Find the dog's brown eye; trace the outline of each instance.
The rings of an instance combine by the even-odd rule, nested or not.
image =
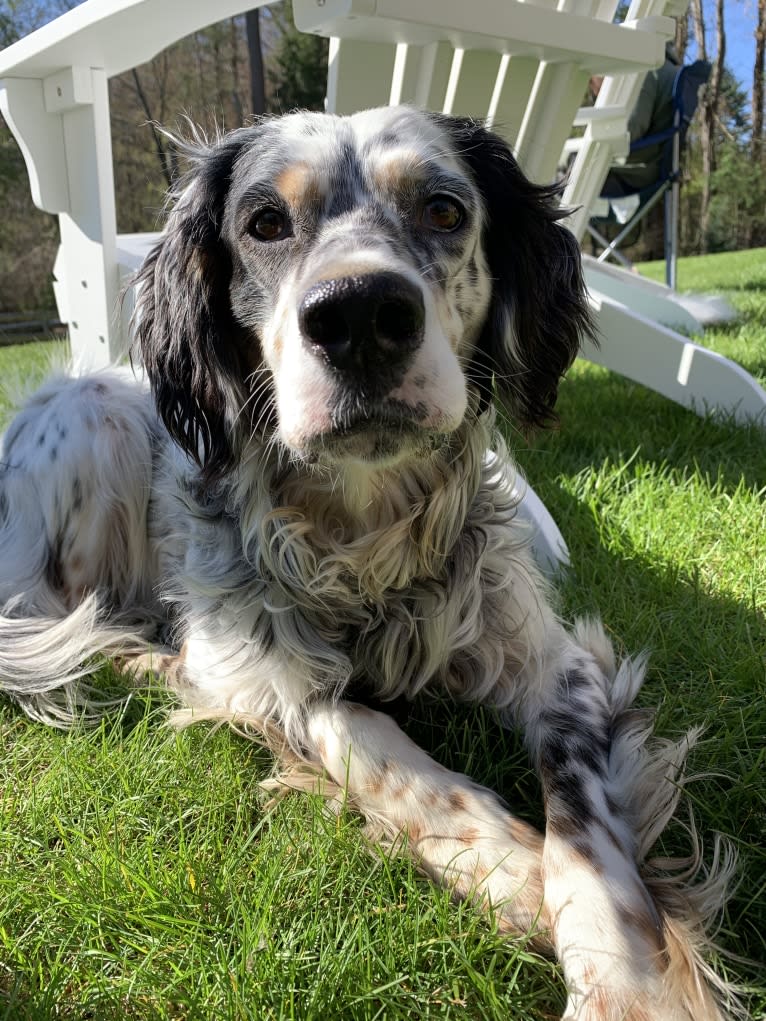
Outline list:
[[[249,232],[258,239],[266,242],[280,240],[287,232],[287,217],[276,208],[267,208],[261,210],[253,216],[249,224]]]
[[[462,207],[454,200],[446,196],[437,195],[429,199],[424,206],[421,216],[421,222],[424,226],[433,230],[445,232],[453,231],[459,227],[463,221],[464,213]]]

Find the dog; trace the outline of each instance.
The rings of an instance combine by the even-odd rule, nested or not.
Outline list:
[[[523,176],[507,144],[476,121],[393,107],[343,117],[303,112],[262,120],[208,143],[199,136],[184,146],[191,168],[175,189],[165,231],[137,275],[136,343],[142,371],[113,370],[52,378],[21,408],[4,436],[0,458],[0,686],[34,718],[65,727],[105,710],[88,678],[98,656],[164,672],[185,703],[184,720],[225,720],[279,748],[287,770],[322,775],[386,835],[398,838],[437,881],[492,913],[503,932],[529,932],[560,960],[568,993],[564,1017],[584,1021],[705,1021],[723,1018],[730,991],[701,957],[705,926],[722,902],[731,861],[696,887],[658,869],[642,871],[648,850],[676,809],[683,760],[694,735],[677,745],[653,739],[646,716],[631,707],[646,668],[642,656],[618,662],[600,624],[583,620],[568,630],[557,617],[516,515],[515,470],[494,424],[498,404],[525,430],[552,420],[558,385],[585,335],[594,335],[576,241],[563,224],[557,188],[535,186]],[[545,835],[515,817],[498,795],[435,763],[376,705],[429,690],[491,706],[521,726],[545,793]],[[171,651],[148,653],[152,641]]]

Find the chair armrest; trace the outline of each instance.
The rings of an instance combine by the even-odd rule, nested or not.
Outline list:
[[[98,67],[104,69],[109,78],[144,63],[173,42],[216,21],[265,4],[274,0],[218,0],[214,5],[207,0],[87,0],[81,4],[0,52],[0,77],[44,78],[65,67]]]
[[[611,105],[598,107],[599,106],[583,107],[579,108],[573,121],[573,125],[581,127],[598,123],[598,122],[610,120],[620,120],[625,122],[627,118],[627,112],[623,106]]]

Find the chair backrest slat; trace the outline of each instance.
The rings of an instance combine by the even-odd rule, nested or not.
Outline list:
[[[398,0],[375,5],[376,16],[371,16],[363,0],[337,0],[324,6],[326,20],[304,0],[294,0],[296,13],[312,31],[326,31],[325,24],[344,37],[332,41],[328,109],[342,114],[378,104],[406,102],[447,113],[482,118],[509,142],[527,176],[542,184],[555,180],[590,75],[602,64],[607,69],[619,60],[623,71],[605,77],[599,105],[609,104],[611,122],[586,128],[584,140],[568,143],[576,154],[565,199],[575,206],[592,202],[613,158],[626,150],[627,113],[640,87],[643,74],[625,70],[640,51],[643,61],[648,37],[669,29],[660,22],[647,24],[644,32],[632,27],[643,19],[661,17],[671,5],[685,0],[632,0],[624,27],[613,25],[618,0],[537,0],[523,5],[514,0],[497,15],[497,25],[522,29],[519,39],[496,34],[492,44],[486,34],[489,9],[478,3],[475,30],[466,24],[465,9],[451,3],[429,24],[429,3],[414,0],[405,15]],[[550,19],[551,43],[521,42],[535,9]],[[594,56],[592,37],[605,32],[614,43],[598,42],[600,56]],[[569,223],[580,237],[587,219],[574,217]],[[513,6],[526,8],[525,23],[517,22]],[[397,10],[396,18],[407,17],[407,24],[391,20]],[[564,23],[572,37],[561,33]]]
[[[502,54],[478,50],[456,50],[455,54],[460,56],[460,61],[453,60],[454,80],[450,82],[443,108],[443,112],[457,116],[486,117],[496,81]]]
[[[414,88],[406,93],[406,101],[427,108],[440,109],[446,91],[451,63],[451,48],[446,42],[432,42],[416,49],[418,53],[418,62],[413,65],[417,71]]]
[[[341,115],[372,107],[388,105],[395,62],[395,47],[388,43],[357,41],[351,46],[338,39],[331,39],[328,60],[328,77],[327,104],[330,111]]]
[[[555,179],[564,141],[569,133],[586,88],[589,74],[573,64],[552,64],[540,63],[532,91],[515,144],[517,158],[527,176],[539,183],[550,183]]]
[[[535,82],[540,61],[532,57],[513,57],[503,56],[488,111],[488,125],[514,145],[519,134],[530,95]]]

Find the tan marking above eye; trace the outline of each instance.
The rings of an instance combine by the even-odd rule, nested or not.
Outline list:
[[[307,162],[298,162],[288,166],[277,175],[274,181],[276,188],[280,194],[289,205],[295,207],[303,206],[320,201],[323,194],[322,185],[313,168]]]
[[[372,171],[372,178],[375,186],[384,193],[401,192],[413,188],[423,180],[422,158],[415,153],[401,153],[392,156],[374,167]]]

